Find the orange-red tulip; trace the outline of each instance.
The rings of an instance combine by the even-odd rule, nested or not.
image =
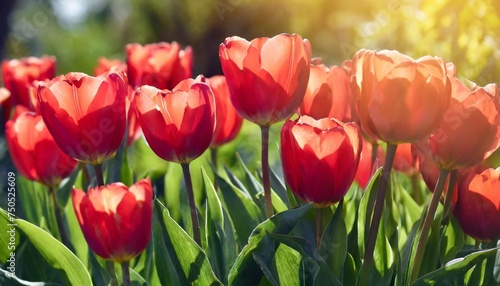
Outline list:
[[[173,89],[179,82],[192,76],[193,56],[191,47],[187,46],[183,51],[177,42],[168,43],[164,42],[159,43],[149,44],[143,46],[139,44],[130,44],[126,46],[127,60],[126,59],[129,80],[129,84],[135,88],[144,85],[150,85],[160,89]]]
[[[223,76],[214,76],[206,79],[207,84],[210,86],[214,94],[216,105],[216,127],[210,148],[214,148],[222,145],[234,139],[240,130],[243,122],[242,118],[237,114],[230,101],[230,96],[225,77]]]
[[[168,161],[180,163],[188,163],[201,155],[210,146],[215,128],[215,100],[211,88],[204,82],[204,78],[200,77],[195,80],[191,79],[182,80],[172,91],[166,90],[160,90],[151,86],[142,86],[136,96],[135,101],[139,119],[144,135],[151,149],[160,157]]]
[[[458,197],[458,201],[454,213],[462,228],[465,233],[474,238],[483,241],[494,241],[500,239],[500,168],[494,169],[490,168],[481,172],[471,172],[466,174],[459,184]]]
[[[98,59],[98,64],[94,69],[94,76],[98,76],[106,73],[111,71],[112,72],[118,70],[122,70],[126,71],[127,69],[127,65],[123,62],[119,60],[115,59],[109,59],[102,57]]]
[[[361,136],[362,140],[362,147],[360,155],[360,159],[357,170],[355,176],[355,180],[359,187],[364,190],[366,186],[370,180],[374,172],[375,171],[384,164],[385,156],[382,149],[377,145],[377,156],[372,163],[373,149],[373,144]]]
[[[339,201],[344,197],[353,181],[359,163],[362,141],[357,126],[353,123],[344,123],[332,118],[327,118],[316,120],[308,116],[302,116],[294,121],[288,120],[284,125],[281,132],[281,156],[285,178],[291,190],[305,202],[312,202],[318,207],[328,206]]]
[[[42,116],[48,128],[61,150],[74,159],[91,164],[98,164],[114,154],[119,147],[124,137],[126,122],[125,98],[127,93],[127,88],[121,76],[115,73],[110,73],[106,76],[92,77],[82,73],[71,73],[56,78],[47,83],[40,83],[37,94]]]
[[[226,38],[219,48],[219,56],[224,74],[231,94],[231,102],[240,116],[260,126],[269,126],[290,117],[300,105],[304,97],[310,72],[311,52],[310,41],[302,39],[299,35],[281,34],[271,38],[258,38],[248,41],[237,36]]]
[[[23,112],[6,123],[6,139],[11,157],[16,168],[23,176],[30,180],[37,181],[50,187],[55,187],[62,179],[68,177],[78,162],[69,157],[60,150],[46,126],[41,116],[31,112]],[[21,109],[26,110],[24,106],[19,106],[15,109]]]
[[[417,143],[422,151],[427,152],[438,167],[448,170],[453,170],[465,167],[477,165],[494,152],[500,145],[500,103],[498,97],[498,89],[495,84],[491,84],[483,88],[476,87],[472,89],[467,88],[461,81],[455,78],[450,78],[452,85],[452,99],[443,119],[438,128],[427,138]]]
[[[451,88],[446,73],[446,64],[441,58],[426,56],[417,60],[396,51],[377,51],[361,50],[354,55],[351,83],[356,100],[362,128],[367,134],[392,144],[396,144],[418,140],[427,136],[438,127],[449,104],[451,93]]]
[[[399,144],[395,154],[393,166],[394,170],[405,174],[411,176],[418,174],[419,171],[418,162],[412,154],[412,143],[403,143]]]
[[[14,59],[9,61],[3,61],[2,66],[2,75],[5,87],[11,92],[11,101],[12,107],[19,104],[31,109],[29,93],[29,88],[32,81],[37,80],[44,81],[42,80],[51,79],[55,76],[56,66],[56,59],[51,56],[45,56],[41,58],[30,57],[18,59]]]
[[[350,79],[347,72],[344,68],[336,66],[329,68],[322,64],[318,65],[311,65],[310,75],[304,99],[298,110],[299,115],[307,115],[316,119],[327,118],[335,118],[344,121],[345,117],[350,117],[350,96],[351,90],[350,83]]]
[[[86,193],[81,190],[73,188],[72,199],[75,213],[85,238],[90,248],[98,255],[106,259],[121,263],[129,261],[141,253],[147,246],[151,237],[152,219],[152,205],[153,193],[150,179],[146,178],[137,182],[129,188],[121,183],[114,183],[104,186],[92,188]]]

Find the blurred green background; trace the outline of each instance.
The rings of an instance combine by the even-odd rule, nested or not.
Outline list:
[[[6,19],[9,29],[4,31],[6,35],[3,58],[13,58],[31,55],[39,56],[45,54],[55,55],[58,60],[58,74],[76,70],[91,73],[100,56],[124,59],[124,46],[128,43],[137,42],[142,44],[161,41],[176,41],[193,47],[195,58],[194,74],[204,74],[208,76],[221,73],[218,55],[218,47],[225,37],[236,35],[249,39],[262,36],[272,36],[282,32],[297,33],[311,40],[314,56],[322,57],[327,64],[337,64],[353,55],[359,48],[380,49],[397,49],[416,58],[427,54],[440,56],[457,64],[459,75],[482,84],[498,81],[497,76],[500,70],[500,0],[460,0],[380,1],[362,0],[352,1],[311,0],[90,0],[3,0],[2,9],[10,13]]]

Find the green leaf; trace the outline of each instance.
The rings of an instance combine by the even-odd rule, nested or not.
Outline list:
[[[49,234],[36,226],[22,219],[16,219],[17,228],[24,233],[44,258],[54,269],[58,269],[64,272],[71,285],[92,285],[92,281],[88,272],[82,262],[65,246]],[[3,221],[8,223],[8,217],[5,211],[0,210],[0,214]]]
[[[473,267],[486,259],[490,258],[495,256],[500,249],[500,247],[482,251],[478,251],[468,255],[466,257],[454,259],[441,268],[421,277],[412,284],[412,286],[427,285],[446,285],[450,283],[453,285],[454,279],[457,276],[463,274]]]
[[[394,270],[394,254],[390,244],[385,234],[385,221],[381,219],[380,226],[375,245],[374,254],[373,252],[374,267],[368,268],[366,264],[362,265],[358,274],[357,285],[390,285]]]
[[[227,218],[228,216],[224,209],[210,180],[203,168],[202,169],[202,175],[204,180],[205,190],[207,197],[207,203],[205,223],[206,251],[210,261],[211,261],[214,271],[221,282],[227,284],[227,276],[230,268],[234,262],[237,254],[237,247],[232,224]]]
[[[344,267],[347,254],[347,230],[342,216],[343,210],[343,199],[339,204],[334,215],[330,221],[322,234],[319,252],[321,256],[327,263],[334,276],[341,281],[344,270]]]
[[[372,177],[367,185],[359,206],[358,215],[358,222],[357,226],[358,234],[358,243],[359,251],[361,258],[364,254],[366,242],[368,238],[369,228],[370,230],[371,219],[375,202],[379,183],[381,176],[381,172],[382,168],[379,168]]]
[[[256,226],[264,219],[264,215],[262,211],[255,203],[251,197],[245,192],[233,186],[217,175],[215,177],[220,189],[221,197],[224,207],[231,218],[235,229],[235,234],[237,237],[238,244],[242,246],[246,244],[250,235]]]
[[[156,199],[155,208],[155,215],[160,226],[155,228],[156,234],[155,244],[164,244],[156,249],[159,251],[155,253],[157,260],[161,255],[166,257],[171,261],[166,263],[166,267],[170,271],[164,272],[161,271],[165,266],[159,267],[160,263],[156,263],[160,279],[164,285],[171,285],[170,281],[180,282],[180,285],[222,285],[213,272],[206,255],[203,251],[192,239],[170,216],[166,207],[162,205],[160,201]],[[170,276],[176,276],[177,279],[171,280]],[[162,237],[157,233],[161,230]]]
[[[458,252],[463,246],[465,241],[464,234],[458,222],[454,216],[450,216],[450,222],[445,228],[440,244],[441,258],[442,263],[446,263],[450,261],[455,258]]]
[[[310,243],[304,238],[290,235],[269,233],[277,241],[294,249],[301,254],[305,264],[305,269],[304,280],[308,281],[312,281],[313,285],[336,285],[341,286],[342,284],[333,274],[330,270],[326,262],[322,258],[321,256],[318,256],[314,247],[310,247]],[[307,282],[306,284],[310,284],[311,282]]]
[[[248,243],[243,249],[239,255],[230,271],[228,280],[230,285],[258,285],[264,275],[260,265],[271,265],[274,258],[274,254],[276,250],[276,241],[268,233],[283,234],[288,234],[302,217],[311,210],[312,205],[307,205],[302,207],[285,211],[275,215],[257,226],[250,237]]]
[[[290,199],[289,199],[287,190],[285,184],[280,179],[276,173],[271,169],[270,170],[270,180],[272,189],[274,190],[281,200],[286,206],[286,210],[287,209],[291,208]]]

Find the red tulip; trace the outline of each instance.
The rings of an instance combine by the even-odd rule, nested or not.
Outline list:
[[[356,99],[362,129],[371,136],[392,144],[396,144],[418,140],[427,136],[438,127],[449,104],[451,91],[449,81],[446,75],[446,64],[441,58],[427,56],[416,60],[396,51],[375,51],[361,50],[353,57],[352,84],[353,92]]]
[[[76,161],[69,157],[60,150],[46,126],[41,116],[31,112],[22,112],[14,118],[10,120],[6,123],[6,139],[11,157],[16,168],[23,176],[30,180],[36,181],[50,187],[57,186],[62,179],[70,175],[77,163]],[[27,110],[22,106],[18,106],[16,109]]]
[[[3,61],[2,66],[2,75],[5,87],[11,92],[11,103],[13,106],[19,104],[29,108],[31,108],[29,96],[29,87],[32,81],[37,80],[44,81],[42,80],[51,79],[55,76],[56,64],[56,58],[49,56],[45,56],[40,58],[31,57],[7,61]]]
[[[346,70],[342,67],[334,66],[330,69],[321,63],[320,65],[311,65],[310,77],[304,99],[297,112],[301,115],[307,115],[317,119],[329,117],[338,119],[344,121],[345,117],[350,117],[350,96],[351,90],[350,83],[350,79]]]
[[[419,171],[418,162],[412,154],[412,143],[403,143],[398,145],[394,159],[393,168],[394,170],[405,174],[411,176],[418,174]]]
[[[436,130],[427,138],[418,142],[419,147],[430,156],[437,166],[443,169],[449,170],[453,170],[465,167],[477,165],[494,152],[500,145],[500,103],[498,99],[498,89],[495,84],[491,84],[483,88],[476,87],[472,89],[467,88],[461,81],[455,78],[450,78],[452,87],[452,99],[449,107],[446,111],[444,118]]]
[[[310,72],[311,52],[311,47],[308,40],[304,40],[298,35],[281,34],[271,38],[256,38],[249,42],[239,37],[226,38],[219,48],[219,56],[231,95],[231,102],[240,116],[260,126],[269,126],[276,122],[283,120],[291,116],[300,105],[304,97]]]
[[[180,82],[172,91],[166,90],[160,90],[151,86],[142,86],[136,95],[135,102],[140,123],[145,137],[152,150],[160,157],[168,161],[180,163],[188,163],[201,155],[210,145],[215,127],[215,101],[213,93],[209,86],[203,82],[204,78],[200,77],[195,80],[187,79]]]
[[[355,123],[344,123],[332,118],[327,118],[316,120],[308,116],[301,116],[296,121],[286,120],[281,132],[281,156],[285,178],[292,191],[304,201],[311,202],[320,207],[328,206],[339,201],[344,197],[353,181],[359,163],[362,141]]]
[[[0,106],[3,113],[4,122],[5,122],[9,119],[11,110],[11,104],[10,99],[11,95],[10,91],[5,88],[1,87],[0,90]]]
[[[384,164],[385,156],[382,149],[377,145],[377,156],[374,161],[372,166],[373,144],[365,139],[362,135],[362,149],[360,155],[360,159],[357,170],[355,176],[355,180],[359,187],[364,190],[365,189],[373,174],[376,170]]]
[[[113,72],[119,70],[127,71],[127,65],[123,62],[119,60],[115,59],[109,59],[102,57],[100,58],[99,59],[98,64],[94,69],[94,76],[98,76],[104,74],[108,72]]]
[[[212,141],[211,146],[213,148],[220,146],[234,139],[241,128],[243,120],[237,113],[230,102],[230,93],[224,76],[214,76],[206,79],[207,84],[210,86],[214,94],[216,106],[216,127]]]
[[[136,96],[136,92],[129,86],[128,90],[128,94],[126,98],[127,114],[127,119],[128,129],[126,142],[127,146],[129,146],[141,137],[143,134],[138,117],[137,112],[136,102],[134,99]]]
[[[147,246],[151,237],[152,219],[152,205],[153,193],[150,179],[146,178],[137,182],[129,188],[121,183],[114,183],[104,186],[92,188],[86,193],[81,190],[72,188],[72,200],[76,216],[89,247],[98,255],[106,259],[121,263],[129,261],[141,253]]]
[[[467,173],[461,181],[459,185],[458,196],[458,201],[454,213],[462,228],[465,233],[474,238],[483,241],[495,241],[500,239],[500,168],[494,169],[490,168],[481,172],[479,171]]]
[[[129,82],[132,87],[139,87],[143,85],[150,85],[160,89],[173,89],[179,82],[192,76],[193,55],[191,47],[186,47],[185,50],[181,50],[181,46],[176,42],[169,43],[163,42],[141,46],[140,44],[129,44],[126,48],[127,58],[126,62],[128,71]]]
[[[111,73],[104,77],[92,77],[82,73],[70,73],[65,76],[58,77],[46,84],[40,83],[37,94],[43,118],[60,149],[74,159],[91,164],[98,164],[114,154],[119,147],[124,137],[126,122],[125,100],[127,88],[121,76],[115,73]]]

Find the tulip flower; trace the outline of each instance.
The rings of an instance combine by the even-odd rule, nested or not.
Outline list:
[[[215,128],[215,101],[213,93],[209,86],[204,81],[201,77],[196,80],[188,79],[181,82],[171,91],[167,90],[160,90],[151,86],[142,86],[136,94],[135,102],[140,123],[147,141],[152,150],[160,157],[167,161],[179,163],[188,163],[195,159],[207,150],[211,142]]]
[[[350,117],[350,92],[351,94],[350,80],[348,73],[344,68],[336,66],[329,68],[322,64],[318,65],[311,65],[309,81],[303,101],[298,110],[299,115],[308,115],[316,119],[326,118],[324,117],[336,118],[342,121],[347,117]]]
[[[94,69],[94,76],[98,76],[106,73],[111,71],[112,72],[118,70],[122,70],[126,71],[127,69],[127,65],[123,62],[119,60],[115,59],[109,59],[102,57],[98,59],[98,64]]]
[[[32,81],[37,80],[44,81],[42,80],[51,79],[55,76],[56,66],[56,59],[51,56],[45,56],[41,58],[30,57],[18,59],[14,59],[9,61],[3,61],[2,66],[2,76],[5,86],[11,93],[11,101],[12,107],[19,104],[26,107],[31,108],[29,96],[29,88]]]
[[[138,121],[136,109],[134,101],[135,94],[135,90],[130,86],[128,86],[128,93],[127,91],[126,102],[127,125],[128,129],[127,132],[126,145],[129,146],[138,139],[142,136],[142,130]],[[128,76],[126,75],[127,67],[125,63],[119,60],[111,60],[103,57],[99,59],[98,64],[94,69],[94,76],[104,75],[110,72],[115,72],[121,75],[124,80],[128,85]]]
[[[317,120],[306,115],[300,117],[294,121],[286,121],[281,131],[281,155],[284,177],[293,193],[306,202],[312,202],[316,208],[316,246],[318,251],[321,242],[322,224],[322,213],[321,209],[340,201],[344,197],[353,181],[359,164],[362,143],[359,131],[355,123],[344,123],[333,118],[325,118]]]
[[[236,36],[226,38],[219,48],[219,56],[224,74],[230,91],[232,104],[240,116],[260,126],[262,146],[261,155],[263,182],[267,216],[270,217],[273,213],[270,183],[270,175],[268,158],[269,126],[290,117],[297,109],[303,100],[309,79],[311,58],[311,46],[309,40],[304,40],[298,35],[281,34],[270,38],[257,38],[249,41]]]
[[[73,188],[72,199],[76,216],[89,247],[98,255],[106,259],[121,263],[127,262],[141,253],[147,246],[150,240],[152,224],[152,205],[153,193],[150,179],[146,178],[129,187],[121,183],[116,183],[89,189],[87,193],[81,190]]]
[[[21,105],[16,105],[13,118],[6,123],[6,131],[5,133],[10,155],[15,166],[21,175],[30,180],[39,182],[48,187],[50,197],[51,197],[54,211],[59,232],[63,244],[68,245],[63,219],[56,198],[56,190],[61,180],[69,176],[77,164],[77,161],[68,156],[60,150],[45,124],[41,116],[33,112],[29,112],[27,108]]]
[[[220,45],[219,54],[223,70],[231,95],[231,101],[238,113],[244,118],[260,126],[269,126],[276,122],[281,121],[291,116],[300,105],[304,97],[307,86],[310,71],[311,53],[311,47],[308,40],[304,40],[297,34],[291,35],[281,34],[271,38],[258,38],[248,41],[236,36],[228,38]]]
[[[354,179],[359,162],[362,142],[358,129],[354,123],[344,123],[332,118],[327,118],[316,120],[308,116],[302,116],[294,121],[289,120],[284,124],[281,134],[281,156],[285,178],[292,191],[305,202],[313,202],[315,206],[320,207],[328,206],[341,200],[347,192]]]
[[[484,88],[478,87],[471,89],[465,86],[459,79],[451,77],[450,80],[452,84],[452,99],[449,107],[446,111],[444,118],[437,129],[426,138],[418,142],[420,149],[428,154],[439,168],[447,170],[454,170],[465,167],[477,165],[494,152],[500,145],[500,103],[498,99],[498,87],[494,84],[490,84]]]
[[[215,148],[224,144],[234,139],[241,128],[243,120],[234,109],[230,102],[230,96],[225,77],[223,76],[214,76],[206,79],[207,84],[211,87],[215,98],[216,108],[216,128],[214,132],[214,136],[211,143],[211,147]]]
[[[373,267],[373,252],[377,235],[393,163],[398,143],[410,143],[428,136],[439,124],[450,101],[451,88],[447,75],[446,63],[440,58],[428,56],[415,60],[408,56],[395,51],[371,51],[362,49],[356,53],[351,64],[351,85],[362,129],[370,137],[379,139],[387,143],[386,158],[381,179],[378,188],[376,201],[364,256],[364,260],[368,268]],[[436,211],[430,208],[431,212]],[[425,227],[423,231],[425,237]],[[418,274],[418,270],[413,272]]]
[[[481,172],[480,171],[470,172],[466,174],[459,184],[458,193],[458,199],[457,204],[454,210],[454,214],[463,230],[468,235],[480,241],[495,241],[500,239],[500,168],[494,169],[490,168]]]
[[[362,128],[366,132],[388,143],[395,144],[414,141],[425,137],[437,128],[443,117],[444,113],[450,102],[451,88],[447,75],[446,63],[440,58],[428,56],[415,60],[410,57],[395,51],[375,51],[361,50],[354,56],[352,77],[353,90],[356,100]]]
[[[7,122],[10,117],[11,109],[11,101],[10,99],[11,95],[10,91],[3,87],[0,87],[0,105],[3,115],[3,119],[5,120],[1,123]]]
[[[193,59],[192,48],[189,46],[182,50],[180,45],[176,42],[169,43],[163,42],[141,46],[140,44],[130,44],[126,46],[127,59],[126,61],[130,86],[135,88],[144,85],[150,85],[160,89],[173,89],[179,82],[192,76],[192,71]]]
[[[197,211],[195,203],[189,167],[190,162],[204,153],[210,146],[216,125],[215,118],[215,101],[212,89],[204,82],[205,78],[201,76],[196,79],[187,79],[180,82],[172,91],[166,90],[160,90],[151,86],[141,86],[136,95],[135,102],[140,123],[146,140],[153,151],[162,159],[172,162],[180,163],[183,171],[190,209],[193,228],[193,236],[198,245],[201,245]]]
[[[355,181],[361,189],[365,190],[366,186],[372,177],[373,173],[380,167],[384,164],[384,155],[383,151],[378,144],[374,146],[374,144],[365,139],[362,135],[362,148],[360,154],[360,159],[356,173],[355,177]],[[373,149],[374,147],[377,148],[377,154],[374,156]],[[377,156],[374,158],[372,157]]]
[[[393,169],[398,172],[403,173],[411,177],[417,175],[419,171],[418,161],[414,157],[412,154],[412,143],[403,143],[398,145],[394,159]]]
[[[70,174],[78,163],[60,150],[46,126],[41,116],[31,112],[23,112],[13,119],[9,120],[6,124],[6,138],[10,154],[14,164],[18,171],[25,177],[30,180],[36,181],[52,188],[56,187],[62,179],[70,175]],[[20,106],[15,109],[23,108]]]
[[[58,77],[47,83],[40,83],[37,95],[42,116],[48,128],[61,150],[74,159],[91,164],[98,165],[114,154],[119,147],[124,137],[126,122],[125,98],[127,93],[127,88],[122,77],[116,73],[110,73],[106,76],[94,77],[81,73],[71,73]]]

